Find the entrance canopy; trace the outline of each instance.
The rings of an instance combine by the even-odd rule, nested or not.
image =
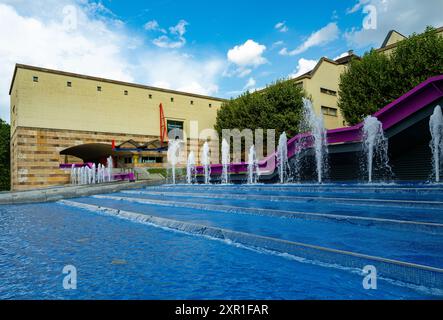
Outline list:
[[[94,143],[89,144],[85,144],[72,147],[66,149],[60,152],[60,154],[74,156],[81,159],[85,162],[93,162],[102,158],[105,158],[111,155],[113,155],[116,153],[112,150],[112,146],[110,144]]]

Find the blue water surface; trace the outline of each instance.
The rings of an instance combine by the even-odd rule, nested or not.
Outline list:
[[[0,299],[439,299],[443,297],[428,288],[421,288],[379,278],[377,290],[365,290],[362,285],[363,277],[360,271],[312,262],[302,262],[296,257],[249,248],[229,242],[160,228],[57,203],[0,206]],[[443,268],[443,236],[436,234],[407,230],[397,230],[376,226],[364,226],[343,221],[333,222],[283,218],[143,204],[90,197],[70,200],[77,203],[86,203],[147,214],[286,240],[296,241],[427,265]],[[67,264],[76,267],[78,277],[77,290],[63,289],[63,269]],[[265,204],[271,209],[279,209],[290,204],[261,200],[242,201],[244,206],[259,207]],[[235,201],[210,199],[202,201],[189,197],[186,202],[235,204]],[[181,192],[186,187],[178,186],[142,190]],[[257,194],[257,192],[231,187],[219,192]],[[178,206],[185,198],[172,195],[152,198],[174,201]],[[355,216],[368,209],[363,206],[352,208]],[[415,220],[414,208],[410,208],[404,215]],[[329,211],[328,205],[316,205],[319,212]],[[434,198],[430,192],[425,197],[431,201],[438,201],[440,195]],[[441,213],[437,206],[430,211],[436,216]],[[111,196],[129,197],[124,193],[117,193]],[[379,212],[379,215],[388,214],[388,210]],[[412,200],[402,194],[400,198]],[[412,194],[413,200],[421,197]],[[306,204],[301,200],[300,207]]]

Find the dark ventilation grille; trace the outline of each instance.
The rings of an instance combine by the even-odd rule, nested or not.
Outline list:
[[[391,163],[395,176],[396,180],[427,180],[431,177],[432,167],[431,156],[432,158],[431,150],[427,144],[423,143],[411,149],[407,152],[400,155],[396,158],[392,159]]]

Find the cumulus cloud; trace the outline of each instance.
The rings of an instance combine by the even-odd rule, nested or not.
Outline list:
[[[289,78],[295,78],[307,72],[313,70],[316,65],[318,61],[316,60],[311,60],[302,58],[298,60],[298,64],[296,69],[293,73],[289,75]]]
[[[142,37],[126,30],[124,25],[107,13],[105,17],[97,12],[105,9],[97,7],[91,9],[88,3],[82,0],[77,1],[67,0],[46,0],[25,2],[7,1],[11,4],[0,3],[0,40],[4,45],[0,46],[0,101],[0,117],[9,121],[9,98],[8,93],[15,63],[20,63],[124,81],[136,82],[151,85],[159,85],[173,89],[211,95],[218,93],[218,80],[225,67],[225,59],[214,55],[197,57],[161,50],[153,46],[146,46]],[[183,36],[185,24],[180,23],[173,27],[173,33]],[[73,21],[67,24],[66,15],[75,12]],[[76,10],[65,10],[67,6]]]
[[[284,20],[283,22],[279,22],[273,27],[280,32],[284,33],[288,31],[289,30],[287,26],[286,27],[286,23]]]
[[[363,27],[350,29],[344,34],[349,46],[360,48],[371,46],[379,47],[389,31],[394,29],[405,35],[409,35],[415,32],[422,32],[429,25],[436,27],[443,26],[443,17],[441,13],[443,10],[443,1],[439,0],[429,0],[425,1],[417,0],[361,0],[356,3],[354,7],[348,10],[349,15],[364,9],[368,5],[373,6],[376,10],[377,24],[375,29],[366,29]]]
[[[186,40],[184,36],[186,32],[186,27],[189,23],[184,20],[180,20],[175,26],[169,27],[169,35],[162,35],[152,41],[155,45],[161,48],[170,48],[175,49],[183,47],[186,43]],[[166,30],[160,28],[156,20],[148,22],[150,30],[157,30],[166,33]],[[146,24],[145,27],[146,29]]]
[[[262,55],[266,49],[266,46],[260,44],[252,40],[247,40],[244,44],[235,46],[228,51],[227,56],[229,61],[237,65],[242,66],[258,66],[267,62],[267,61]]]
[[[309,36],[307,40],[294,50],[290,51],[286,48],[281,49],[279,53],[282,55],[287,55],[292,56],[297,55],[307,50],[312,47],[317,46],[324,45],[333,41],[337,39],[339,35],[339,28],[335,22],[332,22],[327,25],[319,30],[313,33]]]
[[[266,46],[260,44],[252,40],[247,40],[244,44],[235,46],[228,51],[227,55],[228,61],[236,67],[234,71],[225,71],[224,76],[233,76],[244,77],[248,75],[252,72],[252,69],[268,62],[263,56],[264,51],[266,50]]]

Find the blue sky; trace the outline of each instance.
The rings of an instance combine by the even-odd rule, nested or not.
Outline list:
[[[22,63],[126,81],[228,98],[245,91],[258,89],[280,78],[292,77],[310,70],[322,56],[335,58],[352,49],[359,55],[373,47],[378,47],[390,29],[395,29],[406,35],[423,30],[426,25],[443,26],[443,0],[363,0],[271,1],[178,1],[66,0],[46,0],[36,1],[14,0],[0,0],[0,117],[9,121],[9,103],[8,90],[15,63]]]

